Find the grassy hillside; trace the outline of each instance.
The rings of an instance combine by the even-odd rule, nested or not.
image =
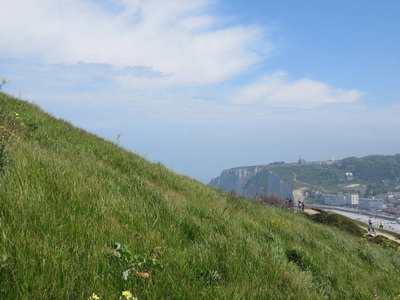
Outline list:
[[[307,187],[316,190],[321,191],[325,190],[338,191],[339,179],[344,177],[344,171],[336,166],[328,165],[308,164],[310,165],[288,164],[283,165],[272,165],[266,166],[266,168],[273,171],[281,176],[284,180],[288,181],[292,184],[294,188]]]
[[[342,160],[340,164],[327,165],[311,164],[303,165],[295,164],[273,165],[264,166],[266,169],[274,171],[287,181],[289,181],[295,188],[304,187],[308,187],[315,190],[325,192],[343,192],[343,186],[351,184],[358,184],[368,187],[367,191],[368,195],[372,195],[385,194],[386,192],[395,190],[400,184],[396,179],[400,179],[400,154],[392,156],[374,155],[359,158],[351,157]],[[345,181],[345,172],[351,172],[354,176],[353,181]]]
[[[353,157],[347,158],[341,161],[343,167],[350,172],[353,172],[354,176],[356,176],[363,180],[380,182],[380,181],[385,179],[390,181],[395,181],[395,177],[400,177],[400,154],[392,155],[372,155],[359,158]]]
[[[400,252],[369,243],[364,239],[334,227],[316,223],[290,210],[261,205],[203,184],[172,172],[160,164],[151,163],[139,156],[45,113],[35,106],[0,93],[0,123],[4,128],[1,139],[0,224],[0,299],[87,299],[94,293],[102,299],[119,299],[123,291],[129,291],[139,299],[393,299],[400,293]]]

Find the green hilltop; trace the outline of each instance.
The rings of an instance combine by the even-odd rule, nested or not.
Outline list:
[[[87,299],[94,294],[103,299],[119,299],[123,291],[129,291],[139,299],[400,299],[400,254],[397,250],[368,242],[360,233],[352,233],[341,228],[318,223],[292,210],[260,204],[172,172],[159,163],[151,163],[138,155],[43,112],[39,107],[0,92],[1,143],[0,149],[0,299]]]
[[[284,179],[292,184],[294,188],[307,187],[322,192],[330,192],[334,193],[348,191],[360,191],[361,194],[373,196],[385,194],[390,191],[394,191],[400,187],[400,154],[395,155],[371,155],[359,158],[351,157],[327,164],[323,163],[297,164],[271,164],[265,167],[266,170],[271,170],[278,174]],[[351,179],[346,177],[346,173],[352,173]],[[265,184],[263,182],[258,184]]]
[[[395,155],[371,155],[359,158],[353,157],[346,158],[339,161],[312,162],[303,164],[278,162],[265,165],[243,167],[233,168],[222,172],[220,177],[212,180],[210,184],[228,191],[233,189],[251,197],[252,198],[260,192],[265,192],[279,194],[276,187],[273,191],[266,190],[271,179],[270,173],[272,172],[289,185],[292,190],[303,189],[303,196],[309,201],[316,201],[321,200],[321,194],[338,193],[357,192],[363,197],[379,196],[386,198],[388,192],[394,192],[400,190],[400,154]],[[246,178],[239,178],[240,174],[235,174],[235,170],[247,171],[251,175]],[[286,194],[290,193],[286,190]]]

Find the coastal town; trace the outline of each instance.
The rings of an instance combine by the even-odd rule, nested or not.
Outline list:
[[[347,193],[339,195],[328,194],[324,195],[324,204],[309,204],[312,207],[328,210],[343,215],[352,219],[360,221],[369,225],[372,221],[372,227],[382,226],[382,228],[400,234],[400,192],[388,192],[386,198],[360,198],[357,193]]]

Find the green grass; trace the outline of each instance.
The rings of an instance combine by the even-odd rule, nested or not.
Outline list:
[[[345,171],[333,165],[327,165],[311,164],[307,165],[291,164],[287,164],[283,165],[270,165],[266,167],[272,170],[281,176],[285,180],[289,182],[293,185],[295,189],[303,187],[307,187],[315,190],[325,192],[324,189],[333,192],[338,192],[343,191],[337,186],[341,183],[338,178],[343,178]],[[294,181],[294,172],[297,176],[297,179],[299,182]]]
[[[368,186],[369,190],[373,190],[373,195],[383,195],[390,191],[394,190],[397,185],[395,179],[400,173],[400,166],[399,162],[400,153],[393,156],[384,156],[382,155],[370,156],[359,159],[355,158],[349,158],[342,160],[342,165],[325,165],[313,164],[301,165],[297,164],[267,165],[262,167],[273,171],[282,177],[286,181],[290,182],[295,189],[303,187],[307,187],[318,191],[334,193],[339,193],[344,191],[343,187],[350,184],[358,184]],[[352,172],[355,178],[351,181],[344,181],[345,173]],[[383,178],[391,180],[387,186],[382,183]],[[294,181],[294,173],[296,173],[298,182]]]
[[[26,127],[20,139],[8,144],[7,151],[10,161],[2,175],[0,187],[0,299],[86,299],[95,292],[102,299],[118,299],[122,291],[128,290],[139,299],[378,299],[392,299],[400,293],[400,254],[392,249],[385,249],[335,227],[318,224],[291,210],[257,204],[247,199],[232,195],[172,172],[159,163],[151,163],[138,155],[45,113],[36,106],[0,93],[0,113],[3,118],[17,112]],[[145,279],[132,271],[127,281],[122,278],[122,272],[133,269],[150,275]],[[121,244],[120,250],[116,251],[116,242]]]
[[[366,231],[358,226],[356,221],[346,217],[339,214],[334,213],[318,209],[314,209],[320,212],[319,214],[307,215],[308,218],[318,223],[327,225],[338,228],[339,230],[344,231],[357,237],[361,237]]]

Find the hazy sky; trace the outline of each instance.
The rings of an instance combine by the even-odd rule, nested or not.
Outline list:
[[[115,140],[119,132],[122,146],[153,161],[162,163],[173,170],[207,183],[225,169],[241,166],[265,164],[276,161],[296,162],[300,155],[307,160],[329,159],[332,152],[336,159],[354,156],[400,153],[400,0],[338,0],[332,1],[310,0],[247,0],[0,0],[0,76],[12,80],[1,89],[8,93],[36,103],[53,115],[110,140]]]

